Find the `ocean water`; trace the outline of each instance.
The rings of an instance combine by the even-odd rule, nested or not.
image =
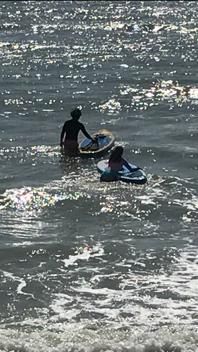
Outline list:
[[[0,352],[7,352],[108,352],[198,352],[198,160],[198,72],[197,68],[198,30],[198,3],[194,1],[0,1],[0,12],[0,199]],[[100,183],[96,165],[98,160],[77,158],[63,160],[59,148],[60,131],[65,120],[69,118],[71,109],[77,106],[82,108],[82,121],[90,133],[102,128],[110,129],[116,137],[116,144],[124,146],[124,155],[127,160],[142,167],[149,178],[144,186],[119,183]]]

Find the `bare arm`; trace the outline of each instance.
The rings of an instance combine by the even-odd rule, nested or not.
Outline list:
[[[139,169],[139,167],[136,168],[132,168],[128,162],[124,159],[123,160],[123,165],[131,172],[133,172]]]
[[[63,126],[60,138],[60,145],[62,148],[63,143],[63,139],[65,134],[65,123],[64,126]]]
[[[86,130],[83,124],[81,124],[81,130],[86,137],[91,140],[94,141],[94,140],[89,134]]]

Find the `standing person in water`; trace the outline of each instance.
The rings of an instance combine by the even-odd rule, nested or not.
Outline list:
[[[79,122],[79,121],[81,114],[81,110],[77,108],[75,108],[75,109],[71,111],[71,115],[72,119],[66,121],[63,126],[60,138],[60,145],[63,149],[65,153],[66,154],[70,156],[74,156],[79,154],[78,141],[78,135],[80,131],[89,139],[94,143],[94,139],[89,135],[85,128],[83,124]]]
[[[109,159],[108,166],[112,172],[117,172],[122,170],[123,166],[125,166],[130,172],[135,171],[133,167],[132,169],[131,167],[127,161],[122,157],[124,151],[122,146],[118,146],[116,147],[115,147],[111,154]]]

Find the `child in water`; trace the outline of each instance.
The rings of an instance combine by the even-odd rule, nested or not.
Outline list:
[[[124,151],[122,146],[119,146],[115,147],[110,156],[109,160],[108,165],[111,170],[112,171],[117,172],[122,170],[124,165],[130,172],[134,171],[128,163],[122,156]]]
[[[75,109],[71,111],[71,115],[72,119],[66,121],[62,129],[61,135],[60,138],[60,145],[66,155],[71,156],[75,156],[79,155],[78,136],[78,135],[81,130],[83,134],[94,143],[95,143],[95,141],[89,134],[86,130],[83,124],[79,122],[81,115],[82,114],[80,109],[79,108],[75,108]]]
[[[132,168],[128,162],[122,157],[124,151],[122,146],[119,146],[115,147],[110,156],[108,164],[108,169],[102,173],[100,181],[114,181],[119,180],[119,176],[118,172],[121,171],[122,171],[124,165],[129,171],[129,172],[133,172],[139,169],[140,168]]]

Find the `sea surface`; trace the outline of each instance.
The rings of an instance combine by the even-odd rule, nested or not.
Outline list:
[[[0,352],[198,352],[198,2],[194,1],[0,1]],[[116,137],[116,145],[124,146],[124,158],[143,168],[149,179],[146,185],[131,185],[119,182],[107,183],[100,182],[95,159],[64,159],[61,155],[59,145],[61,129],[71,110],[78,105],[82,110],[82,120],[90,134],[102,128],[110,129]]]

